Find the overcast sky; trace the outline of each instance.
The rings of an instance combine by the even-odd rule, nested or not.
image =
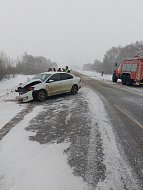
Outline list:
[[[25,52],[34,55],[41,55],[51,59],[52,61],[56,61],[59,65],[82,65],[86,63],[91,63],[96,59],[102,60],[107,50],[114,46],[122,45],[123,46],[132,42],[143,40],[143,0],[0,0],[0,51],[5,51],[9,56],[14,57],[20,56]]]

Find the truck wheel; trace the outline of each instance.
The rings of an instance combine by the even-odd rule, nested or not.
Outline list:
[[[127,74],[126,80],[126,84],[127,86],[131,86],[132,85],[132,81],[129,74],[128,76]]]
[[[47,94],[45,90],[40,90],[39,92],[38,90],[37,96],[37,100],[41,102],[45,101],[47,97]]]
[[[126,75],[124,75],[126,74],[122,75],[122,85],[125,85],[126,83]]]
[[[112,77],[112,82],[117,82],[117,77],[114,73]]]

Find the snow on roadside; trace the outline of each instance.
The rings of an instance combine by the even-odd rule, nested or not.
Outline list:
[[[28,77],[32,77],[32,75],[16,75],[16,76],[9,79],[5,79],[1,81],[0,82],[0,129],[8,122],[18,113],[23,109],[24,109],[26,105],[22,104],[22,105],[17,103],[15,100],[15,98],[18,94],[15,91],[16,86],[20,83],[25,81],[27,78]]]
[[[104,161],[103,160],[105,167],[106,165],[106,171],[105,176],[106,176],[105,180],[101,181],[97,184],[97,190],[101,190],[120,189],[128,189],[133,190],[137,189],[139,190],[141,189],[137,186],[137,182],[132,175],[131,170],[119,153],[116,143],[115,137],[113,133],[111,124],[108,117],[103,104],[99,97],[92,91],[88,89],[88,90],[84,91],[88,94],[86,94],[87,101],[88,101],[92,116],[92,121],[91,142],[91,149],[92,149],[92,142],[93,142],[96,135],[95,134],[95,128],[98,125],[100,133],[101,133],[101,137],[103,145]],[[91,150],[91,154],[89,150],[89,160],[92,160],[92,156],[93,152]],[[89,176],[90,179],[93,176]]]
[[[10,131],[0,143],[0,189],[3,190],[40,190],[38,189],[45,190],[60,190],[58,189],[65,190],[85,190],[87,189],[86,185],[81,178],[74,176],[71,169],[68,165],[66,161],[66,156],[63,152],[69,145],[68,143],[52,144],[48,144],[42,145],[34,141],[34,142],[29,140],[29,136],[35,133],[24,130],[28,125],[32,118],[36,117],[44,108],[44,106],[37,106],[32,112],[25,116],[24,120],[22,121]]]
[[[94,71],[95,72],[89,71],[81,71],[79,72],[90,77],[91,78],[99,80],[107,80],[112,81],[112,75],[106,75],[108,74],[105,75],[104,73],[102,77],[101,73],[98,73]]]
[[[18,113],[23,109],[25,109],[23,108],[27,105],[23,105],[17,104],[14,102],[0,102],[0,129],[7,123]]]
[[[30,78],[34,75],[17,75],[8,79],[3,79],[5,80],[0,81],[0,97],[4,95],[6,96],[7,95],[13,92],[14,92],[14,91],[17,85],[18,87],[19,83],[26,82],[24,81],[28,79],[26,78]]]

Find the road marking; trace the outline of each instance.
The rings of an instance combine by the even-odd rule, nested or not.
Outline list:
[[[123,108],[119,107],[120,106],[115,106],[119,111],[125,115],[130,119],[138,126],[143,129],[143,124],[142,124],[133,117],[133,115]]]

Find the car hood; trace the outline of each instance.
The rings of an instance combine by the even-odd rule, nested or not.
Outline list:
[[[22,88],[28,85],[29,85],[34,82],[38,82],[42,83],[43,82],[39,79],[29,79],[27,80],[23,83],[20,84],[19,87],[23,87]]]

